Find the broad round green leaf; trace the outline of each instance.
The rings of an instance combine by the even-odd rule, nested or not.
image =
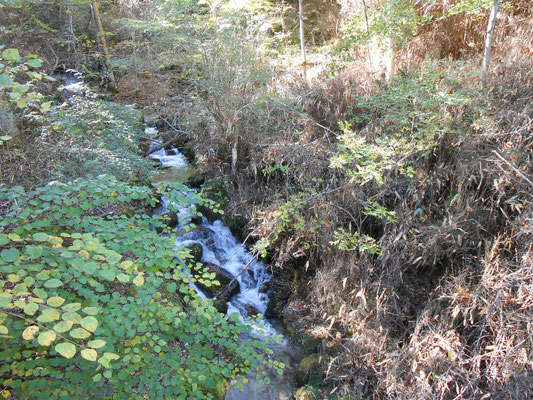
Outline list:
[[[51,322],[59,319],[60,318],[60,314],[57,310],[53,309],[44,309],[41,314],[36,320],[43,323],[47,322]]]
[[[37,311],[39,308],[38,304],[31,302],[24,307],[24,313],[28,315],[34,315]]]
[[[10,48],[3,51],[2,54],[3,59],[7,61],[14,62],[20,61],[21,57],[18,49]]]
[[[130,276],[123,273],[119,273],[117,276],[117,280],[122,283],[129,283],[130,279]]]
[[[91,333],[86,330],[82,328],[76,328],[72,330],[71,330],[69,334],[74,338],[79,339],[85,339],[91,335]]]
[[[53,288],[57,288],[63,285],[63,283],[58,279],[53,278],[46,281],[44,284],[45,287],[50,289]]]
[[[81,304],[79,303],[71,303],[63,306],[62,309],[68,312],[75,312],[81,309]]]
[[[78,314],[74,312],[66,312],[62,314],[62,319],[68,322],[72,322],[74,324],[79,324],[81,321],[81,316]]]
[[[103,278],[109,281],[113,281],[114,280],[116,276],[115,272],[111,269],[107,269],[99,271],[99,275]]]
[[[2,252],[0,252],[0,257],[6,262],[13,262],[17,260],[19,258],[20,254],[19,250],[13,247],[14,248],[6,249],[2,250]]]
[[[99,308],[95,307],[86,307],[82,309],[85,314],[92,315],[97,315],[99,312],[100,311]]]

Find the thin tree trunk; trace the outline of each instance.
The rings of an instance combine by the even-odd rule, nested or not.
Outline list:
[[[497,16],[499,10],[500,0],[494,0],[492,9],[487,28],[487,33],[485,43],[483,62],[482,66],[485,71],[485,75],[488,71],[490,66],[491,53]]]
[[[285,4],[285,0],[282,0],[281,3],[281,16],[282,32],[284,37],[285,43],[285,44],[288,48],[289,45],[289,42],[288,37],[286,24],[285,17],[285,11],[286,13]]]
[[[303,0],[299,0],[299,28],[300,38],[301,56],[303,61],[304,73],[304,78],[307,79],[306,74],[306,51],[305,46],[304,31],[303,10]]]
[[[369,37],[370,28],[369,27],[368,8],[365,0],[362,1],[363,7],[365,20],[366,28],[366,33]],[[373,65],[371,46],[370,41],[368,41],[367,44],[367,48],[369,60],[370,68],[370,72],[373,73],[374,69],[374,63]]]
[[[99,1],[92,1],[91,5],[93,10],[94,17],[97,24],[98,30],[98,37],[101,44],[102,50],[104,54],[104,61],[105,67],[109,75],[110,82],[109,86],[111,90],[116,90],[116,81],[111,66],[111,58],[108,50],[105,32],[101,21],[99,9]]]
[[[233,131],[233,141],[232,152],[231,169],[233,174],[236,175],[237,165],[238,161],[238,157],[239,135],[239,124],[237,120],[235,120],[232,124],[230,129],[234,130]]]

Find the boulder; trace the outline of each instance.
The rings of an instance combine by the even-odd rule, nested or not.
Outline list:
[[[232,296],[240,292],[240,286],[237,280],[233,280],[233,276],[222,268],[214,264],[208,263],[203,263],[203,266],[199,268],[193,268],[192,271],[193,276],[197,279],[196,286],[207,296],[211,298],[216,296],[218,299],[222,299],[226,301]],[[215,273],[215,279],[221,284],[216,286],[213,285],[207,286],[199,281],[202,277],[204,271],[208,273]]]
[[[296,373],[296,382],[300,385],[304,385],[310,381],[314,377],[318,376],[320,373],[322,360],[322,356],[317,353],[313,353],[302,360],[299,364]]]
[[[186,234],[194,232],[199,232],[207,234],[213,234],[214,232],[210,229],[204,226],[200,225],[196,225],[195,227],[190,227],[189,225],[188,229],[182,229],[178,232],[177,233],[177,237],[183,236]]]
[[[271,281],[268,281],[261,284],[258,290],[259,293],[267,293],[271,288]]]
[[[223,299],[214,299],[213,302],[213,304],[216,310],[220,313],[225,315],[227,313],[228,307],[227,302]]]
[[[201,244],[199,243],[193,243],[188,245],[185,247],[189,250],[192,257],[193,261],[197,263],[200,262],[203,255],[203,248]]]
[[[248,304],[245,304],[244,307],[246,311],[248,317],[254,317],[259,314],[260,314],[259,310],[253,306]]]
[[[169,227],[174,227],[177,225],[178,219],[176,212],[170,211],[168,211],[160,215],[160,217],[165,225]]]

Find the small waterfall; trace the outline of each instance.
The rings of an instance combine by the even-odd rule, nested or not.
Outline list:
[[[177,246],[187,247],[196,244],[201,245],[202,251],[201,262],[211,264],[221,268],[239,282],[240,291],[229,299],[227,314],[236,312],[241,315],[241,320],[245,323],[245,317],[254,317],[258,314],[264,315],[268,305],[269,297],[269,283],[271,276],[267,270],[267,266],[250,253],[232,234],[229,228],[220,220],[210,221],[204,217],[197,227],[186,232],[186,228],[190,223],[190,219],[193,214],[193,206],[185,205],[179,208],[177,212],[178,221],[175,229],[178,235],[175,242]],[[253,376],[249,377],[249,382],[244,385],[244,390],[240,391],[235,384],[226,393],[225,400],[287,400],[291,399],[295,390],[294,383],[294,364],[295,350],[287,339],[283,338],[280,343],[273,345],[274,357],[286,365],[284,376],[280,376],[273,371],[267,372],[272,384],[266,385],[259,385]],[[157,146],[161,139],[153,138],[154,151],[149,157],[160,160],[163,167],[174,170],[177,176],[184,176],[179,171],[187,170],[188,166],[186,159],[176,148],[172,147],[165,149]],[[255,335],[261,336],[280,335],[280,331],[273,322],[263,318],[253,325]],[[196,287],[197,291],[201,297],[206,298],[205,294]],[[162,213],[167,205],[163,198]]]

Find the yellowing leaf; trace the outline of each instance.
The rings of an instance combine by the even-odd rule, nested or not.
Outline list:
[[[61,321],[55,325],[53,329],[58,333],[61,333],[69,331],[72,328],[73,324],[71,321]]]
[[[52,297],[47,300],[47,304],[52,307],[58,307],[62,305],[65,301],[65,299],[61,297]]]
[[[66,358],[72,358],[76,353],[76,348],[72,343],[62,342],[64,343],[60,343],[55,346],[55,350],[61,355]]]
[[[85,339],[91,335],[88,331],[82,328],[76,328],[70,331],[70,335],[74,338],[79,339]]]
[[[53,331],[49,330],[49,331],[42,332],[38,337],[38,341],[40,345],[45,346],[49,346],[56,338],[56,333]]]
[[[99,339],[95,339],[97,340],[90,341],[86,344],[90,347],[96,349],[100,348],[106,345],[106,341]]]
[[[141,275],[137,275],[133,280],[133,284],[137,286],[142,286],[144,283],[144,277]]]
[[[96,351],[92,349],[83,349],[81,352],[81,356],[87,360],[92,361],[96,361],[98,356]]]
[[[96,318],[92,316],[88,316],[84,318],[83,318],[80,323],[82,327],[91,332],[93,332],[97,329],[98,323],[98,322]]]
[[[88,251],[84,250],[81,250],[77,253],[80,254],[83,258],[87,259],[90,259],[90,255]]]
[[[34,337],[35,333],[39,331],[39,326],[35,325],[34,325],[27,327],[23,332],[22,337],[26,340],[32,340]]]

